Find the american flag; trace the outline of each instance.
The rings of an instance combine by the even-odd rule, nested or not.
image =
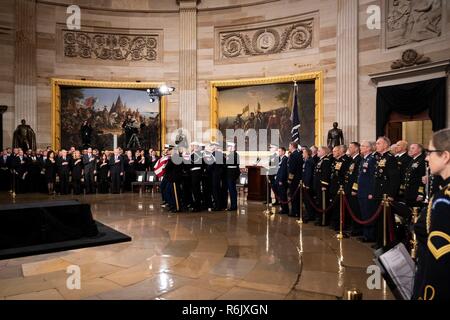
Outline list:
[[[293,106],[291,115],[292,127],[291,131],[292,137],[292,141],[297,142],[299,141],[299,134],[300,122],[298,114],[298,86],[296,82],[294,82]]]
[[[154,167],[154,171],[156,175],[159,179],[164,176],[165,172],[165,168],[170,158],[167,156],[161,157],[163,158],[158,159]]]

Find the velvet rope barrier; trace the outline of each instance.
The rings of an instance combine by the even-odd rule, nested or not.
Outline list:
[[[318,208],[315,204],[313,200],[308,193],[306,193],[306,197],[310,203],[314,210],[318,211],[320,213],[328,213],[334,205],[335,205],[338,194],[335,197],[332,201],[332,203],[324,210],[320,208]]]
[[[353,220],[359,224],[363,225],[367,225],[373,223],[379,216],[383,208],[383,203],[381,203],[375,212],[372,216],[372,217],[365,221],[363,220],[361,220],[357,217],[356,216],[351,209],[347,199],[345,198],[347,197],[343,197],[344,201],[345,207],[352,218]]]

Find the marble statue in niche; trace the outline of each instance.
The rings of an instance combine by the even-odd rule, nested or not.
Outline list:
[[[414,42],[418,42],[440,36],[442,31],[442,0],[388,0],[388,10],[386,28],[386,44],[387,48],[392,48]]]

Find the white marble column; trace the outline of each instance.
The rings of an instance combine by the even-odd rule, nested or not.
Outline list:
[[[180,12],[180,51],[179,55],[180,61],[180,69],[179,94],[180,106],[179,115],[182,127],[189,130],[191,138],[194,136],[194,121],[196,120],[197,106],[196,88],[197,88],[197,0],[179,0]]]
[[[358,41],[358,0],[338,0],[337,25],[336,82],[336,120],[339,124],[339,128],[343,129],[345,144],[358,140],[358,49],[357,45]]]
[[[25,119],[30,126],[36,131],[37,129],[37,106],[36,83],[36,0],[16,0],[15,8],[16,26],[15,55],[15,68],[14,72],[15,96],[15,101],[14,116],[15,126],[19,123],[21,119]]]

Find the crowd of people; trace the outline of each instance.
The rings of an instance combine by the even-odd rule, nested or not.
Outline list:
[[[117,193],[131,190],[131,183],[136,180],[136,172],[143,171],[151,171],[159,158],[155,150],[150,149],[147,154],[142,150],[131,151],[118,148],[113,151],[100,151],[96,149],[88,148],[81,150],[72,147],[68,150],[54,151],[48,146],[46,150],[29,150],[25,152],[20,148],[8,148],[3,151],[0,158],[0,190],[17,193],[40,192],[47,192],[51,195],[56,194],[64,195],[71,193],[79,195],[83,192],[87,194],[100,193]]]
[[[348,145],[300,147],[296,142],[290,142],[288,150],[271,144],[271,155],[267,162],[267,179],[274,199],[269,199],[273,206],[280,206],[278,213],[299,218],[301,211],[303,223],[313,222],[320,226],[327,226],[348,236],[356,237],[363,242],[373,242],[372,248],[377,248],[403,241],[408,247],[413,208],[421,213],[414,226],[417,237],[417,265],[415,299],[436,294],[449,297],[450,279],[448,271],[443,271],[442,262],[449,266],[450,210],[450,129],[435,133],[427,149],[419,144],[400,141],[392,145],[387,137],[380,137],[375,141],[352,142]],[[153,172],[158,179],[162,198],[162,206],[171,212],[211,210],[210,211],[237,210],[237,181],[241,173],[239,155],[233,142],[227,142],[227,152],[223,151],[217,141],[206,145],[192,141],[190,148],[166,145],[160,158],[155,150],[124,150],[117,148],[112,151],[101,151],[91,148],[76,150],[74,146],[68,150],[52,151],[49,146],[46,150],[5,149],[0,156],[0,186],[2,190],[19,193],[30,192],[46,192],[50,194],[113,193],[130,190],[132,182],[136,180],[136,172]],[[390,209],[387,217],[380,214],[380,208],[387,204]],[[442,289],[442,284],[448,285],[447,289]]]

